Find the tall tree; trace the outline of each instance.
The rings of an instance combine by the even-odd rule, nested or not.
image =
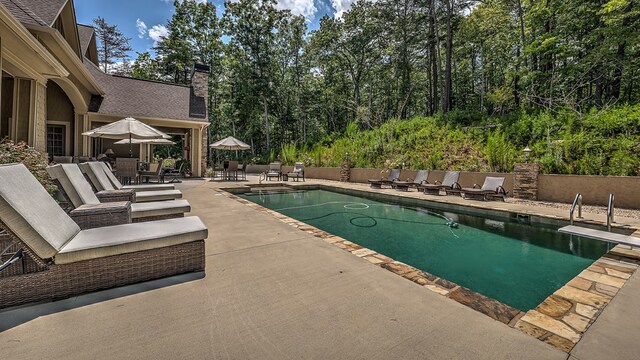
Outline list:
[[[128,38],[118,29],[117,25],[110,25],[101,17],[93,19],[96,30],[97,38],[99,42],[98,49],[98,60],[103,65],[104,73],[108,72],[108,67],[115,63],[115,59],[121,59],[125,62],[128,58],[127,52],[132,50],[129,44],[130,37]]]

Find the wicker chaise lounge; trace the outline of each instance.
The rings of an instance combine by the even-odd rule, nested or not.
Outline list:
[[[414,179],[410,179],[407,181],[394,181],[393,186],[395,188],[398,190],[402,190],[407,191],[412,187],[418,188],[423,185],[428,184],[427,180],[429,175],[429,170],[418,170]]]
[[[77,164],[60,164],[47,167],[47,172],[58,184],[67,198],[74,208],[69,214],[82,229],[104,226],[101,220],[102,216],[131,216],[129,221],[138,222],[183,217],[185,212],[189,212],[191,208],[188,200],[176,200],[140,203],[120,202],[101,203],[84,176]]]
[[[3,242],[11,241],[19,249],[15,254],[23,254],[22,258],[0,271],[0,308],[8,307],[37,301],[59,299],[97,290],[115,287],[185,273],[205,270],[204,241],[208,236],[208,229],[197,216],[140,223],[119,225],[83,230],[69,217],[26,168],[23,164],[0,165],[0,228],[6,231]]]
[[[400,169],[391,169],[387,178],[385,180],[384,178],[378,179],[368,179],[369,184],[373,188],[382,188],[383,185],[392,186],[394,182],[398,180],[400,176]]]
[[[163,201],[178,199],[182,197],[182,193],[178,190],[148,190],[141,188],[125,188],[118,182],[114,184],[105,170],[104,164],[97,162],[88,162],[79,165],[82,172],[86,175],[96,192],[98,197],[103,202],[128,200],[132,202],[140,202]]]
[[[453,172],[449,171],[445,173],[444,178],[442,182],[437,181],[433,184],[424,184],[418,187],[423,189],[425,194],[436,195],[440,195],[441,190],[443,190],[448,194],[457,192],[462,187],[457,183],[461,172]]]
[[[472,188],[463,188],[459,191],[461,191],[465,199],[472,199],[487,200],[490,198],[498,198],[504,201],[507,193],[503,186],[505,178],[503,177],[486,177],[481,188],[478,184],[474,184]]]

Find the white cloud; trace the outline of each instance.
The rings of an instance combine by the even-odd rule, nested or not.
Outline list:
[[[312,19],[317,11],[317,9],[314,4],[314,0],[278,0],[276,8],[281,10],[286,9],[290,10],[295,15],[301,15],[308,19]]]
[[[158,42],[159,42],[163,39],[162,38],[166,37],[170,34],[168,30],[164,25],[158,24],[159,25],[155,25],[148,30],[148,34],[151,39],[154,40],[154,46],[156,46]]]
[[[333,7],[335,11],[334,16],[336,18],[341,18],[344,13],[345,12],[350,10],[351,8],[351,4],[356,1],[354,0],[330,0]]]
[[[169,3],[173,4],[173,0],[160,0],[165,3]],[[207,0],[194,0],[198,3],[203,3],[207,2]]]
[[[136,28],[138,32],[138,36],[141,40],[142,39],[146,36],[147,32],[147,27],[145,23],[141,20],[138,18],[136,21]]]

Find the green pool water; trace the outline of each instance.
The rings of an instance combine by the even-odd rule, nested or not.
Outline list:
[[[271,194],[259,193],[239,195],[246,199],[395,259],[483,294],[523,311],[533,308],[587,267],[607,251],[608,243],[558,233],[557,229],[511,221],[472,216],[458,213],[402,206],[374,201],[364,198],[321,190],[311,190]]]

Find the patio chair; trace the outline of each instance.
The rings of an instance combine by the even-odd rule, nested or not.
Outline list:
[[[266,178],[267,180],[271,180],[271,178],[278,178],[276,179],[281,180],[282,176],[282,164],[279,162],[274,162],[269,164],[269,169],[267,173],[266,174]]]
[[[132,158],[116,158],[116,173],[121,180],[119,180],[123,183],[132,184],[137,184],[139,179],[138,166],[138,159]]]
[[[188,217],[133,224],[123,224],[83,230],[69,217],[23,164],[0,165],[0,228],[5,230],[14,246],[19,249],[19,259],[1,268],[0,275],[0,308],[47,300],[60,299],[98,290],[116,287],[191,272],[205,271],[204,239],[208,238],[208,228],[198,217]]]
[[[302,162],[296,162],[292,171],[287,174],[288,178],[293,179],[297,182],[301,177],[303,181],[305,181],[304,168],[304,163]]]
[[[238,180],[246,180],[246,164],[242,163],[244,164],[240,164],[239,163],[237,172],[238,174]]]
[[[228,166],[226,170],[226,174],[227,180],[237,180],[238,178],[238,161],[229,161]]]
[[[472,188],[462,188],[461,191],[465,199],[472,199],[487,200],[491,198],[498,198],[504,201],[507,193],[503,186],[505,178],[503,177],[486,177],[482,186],[481,187],[477,184],[474,184]]]
[[[74,208],[69,214],[74,221],[83,229],[105,226],[112,223],[112,217],[120,217],[124,219],[123,223],[157,220],[180,217],[184,217],[184,213],[191,210],[189,202],[185,200],[177,200],[141,203],[119,202],[101,203],[84,176],[77,164],[59,164],[45,168],[47,172],[58,185],[69,202]]]
[[[140,171],[139,174],[140,178],[143,183],[150,183],[151,179],[155,179],[158,185],[164,182],[163,172],[162,159],[156,165],[155,169],[150,169],[147,171]],[[154,165],[152,164],[150,167]],[[173,186],[170,187],[173,188]]]
[[[369,179],[368,181],[371,187],[376,188],[382,188],[383,185],[392,186],[393,182],[398,180],[400,175],[400,169],[392,169],[386,179],[382,178],[380,179]]]
[[[100,162],[88,162],[79,165],[81,170],[87,177],[90,183],[94,188],[99,199],[103,202],[123,201],[140,202],[162,201],[173,200],[183,197],[181,191],[161,188],[164,185],[133,186],[125,187],[119,183],[112,173],[107,170],[106,166]],[[152,191],[148,190],[149,186],[153,186],[153,189],[158,188],[159,190]]]
[[[458,182],[460,172],[454,171],[447,171],[442,182],[437,181],[433,184],[424,184],[418,187],[424,190],[424,194],[436,195],[440,195],[441,190],[444,190],[447,194],[452,193],[461,189],[461,187]]]
[[[417,189],[421,186],[428,183],[427,178],[428,180],[429,172],[428,170],[418,170],[414,179],[409,179],[406,181],[394,181],[392,185],[395,189],[400,190],[408,191],[412,187]]]

